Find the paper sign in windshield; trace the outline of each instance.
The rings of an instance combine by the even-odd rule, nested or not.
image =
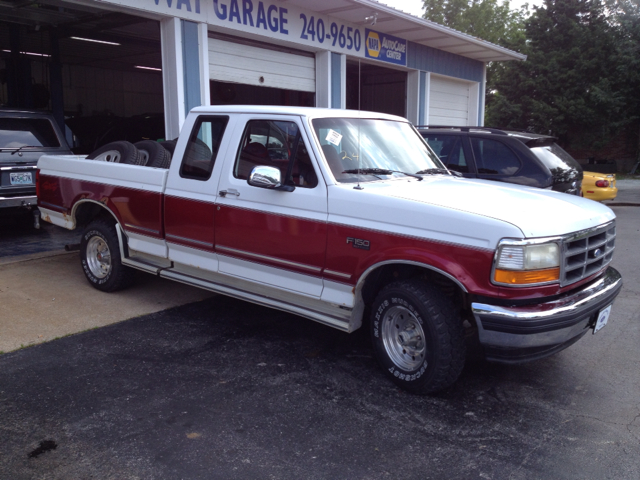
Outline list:
[[[330,129],[327,135],[325,140],[336,146],[338,146],[340,143],[343,136],[336,131],[331,129]]]

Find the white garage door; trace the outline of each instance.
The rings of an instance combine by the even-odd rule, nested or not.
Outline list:
[[[309,92],[315,92],[315,57],[300,55],[221,40],[209,37],[209,72],[211,80]]]
[[[428,124],[433,125],[472,126],[477,125],[477,84],[431,75],[430,80],[429,107],[429,115]]]

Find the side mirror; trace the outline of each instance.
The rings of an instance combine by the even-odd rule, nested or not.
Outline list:
[[[276,189],[282,185],[281,178],[281,173],[279,169],[268,166],[257,166],[253,168],[247,181],[252,186],[269,189]]]
[[[281,171],[275,167],[265,166],[257,166],[253,168],[247,181],[249,185],[262,188],[274,190],[288,191],[289,192],[294,191],[295,187],[292,185],[282,185]]]

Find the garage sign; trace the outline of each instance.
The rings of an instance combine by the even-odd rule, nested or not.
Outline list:
[[[126,5],[134,8],[192,21],[205,23],[227,29],[232,33],[241,32],[259,35],[274,39],[297,43],[359,57],[365,57],[399,65],[406,66],[407,40],[340,21],[332,17],[299,8],[282,0],[99,0],[99,2]]]
[[[366,46],[365,51],[365,57],[399,65],[406,66],[407,40],[376,31],[365,29]]]

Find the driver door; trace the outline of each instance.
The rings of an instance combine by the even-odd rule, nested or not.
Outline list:
[[[291,116],[245,115],[238,128],[245,128],[234,159],[227,159],[220,180],[215,216],[215,249],[219,256],[219,272],[317,298],[323,293],[322,270],[324,265],[327,229],[327,210],[326,187],[309,146],[310,142],[299,118]],[[255,166],[269,166],[279,170],[287,189],[277,190],[252,186],[247,181]]]

